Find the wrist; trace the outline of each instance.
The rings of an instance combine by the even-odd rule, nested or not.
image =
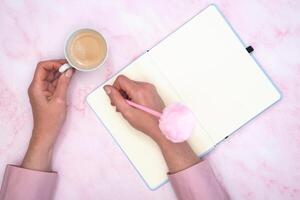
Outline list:
[[[39,137],[41,136],[32,135],[32,136],[29,143],[28,149],[35,149],[33,150],[38,151],[43,153],[47,153],[52,151],[54,144],[54,142],[47,140],[44,138]]]
[[[167,163],[169,169],[169,173],[173,174],[185,169],[186,169],[200,162],[200,160],[197,156],[193,151],[187,142],[175,143],[166,139],[167,140],[163,140],[158,143],[160,149]]]
[[[32,133],[32,136],[25,156],[22,163],[22,167],[29,169],[43,171],[51,171],[51,167],[52,153],[55,140],[52,136],[53,136],[53,134],[45,132],[39,129],[34,129]]]
[[[150,136],[152,140],[160,146],[161,144],[166,142],[167,140],[167,139],[163,134],[159,128],[158,126],[153,128],[149,131],[145,132],[148,136]]]
[[[37,128],[35,127],[32,132],[32,135],[30,141],[30,145],[31,143],[40,148],[44,150],[48,150],[52,149],[55,143],[57,135],[57,133],[52,131],[48,131],[50,130],[48,129]]]
[[[183,146],[181,145],[185,143],[186,142],[182,143],[175,143],[169,140],[165,137],[163,138],[162,138],[156,142],[161,150],[162,151],[172,151],[172,149],[177,148],[181,146]]]
[[[53,151],[52,146],[46,146],[42,144],[44,143],[40,143],[35,140],[31,139],[25,156],[24,157],[22,164],[22,167],[29,169],[43,171],[51,171],[52,151]]]
[[[160,126],[156,126],[151,129],[151,130],[147,132],[147,135],[149,135],[159,147],[165,146],[169,146],[173,144],[177,144],[170,141],[170,140],[166,138],[166,137],[161,131],[159,127]]]

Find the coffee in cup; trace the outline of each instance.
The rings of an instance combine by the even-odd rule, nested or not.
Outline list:
[[[84,71],[90,71],[95,70],[102,66],[106,59],[108,50],[106,41],[104,37],[98,32],[92,29],[81,29],[76,31],[70,35],[66,42],[65,49],[65,56],[69,64],[62,65],[58,71],[63,72],[72,67],[76,68],[77,70]]]

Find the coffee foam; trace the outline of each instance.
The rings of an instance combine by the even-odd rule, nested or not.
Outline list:
[[[107,52],[107,46],[105,40],[100,34],[95,31],[91,30],[83,30],[78,32],[73,36],[72,36],[68,43],[67,52],[69,60],[71,64],[77,67],[84,69],[90,69],[94,68],[98,66],[102,63],[106,56]]]

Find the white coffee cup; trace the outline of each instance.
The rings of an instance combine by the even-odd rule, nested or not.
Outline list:
[[[67,58],[68,63],[66,63],[59,68],[59,72],[63,73],[64,72],[70,68],[74,68],[80,71],[86,72],[89,71],[93,71],[99,69],[105,62],[107,58],[108,54],[108,46],[106,40],[102,34],[95,30],[87,28],[83,28],[85,29],[80,29],[70,34],[69,37],[67,37],[64,48],[64,53],[66,60]],[[86,32],[93,32],[93,33],[101,38],[106,50],[104,54],[105,54],[104,57],[101,62],[94,66],[88,68],[80,66],[81,65],[73,61],[76,60],[70,56],[68,52],[69,52],[70,46],[72,43],[74,38],[79,35]]]

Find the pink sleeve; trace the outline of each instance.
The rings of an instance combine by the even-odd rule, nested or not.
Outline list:
[[[14,166],[10,165],[7,165],[0,193],[0,200],[20,200],[18,199],[27,200],[48,200],[52,199],[57,180],[57,173],[53,172],[47,172],[35,171]]]
[[[208,162],[209,161],[203,161],[187,169],[174,174],[169,175],[169,178],[174,190],[176,195],[179,200],[204,200],[229,199],[228,195],[226,193],[223,189],[219,184]]]

